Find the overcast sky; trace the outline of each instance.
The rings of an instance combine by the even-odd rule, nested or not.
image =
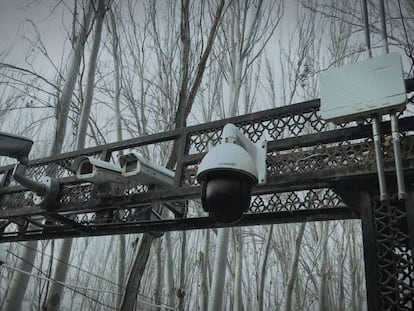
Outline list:
[[[1,46],[0,50],[9,49],[13,49],[13,53],[12,58],[18,58],[23,57],[29,53],[28,47],[23,38],[25,34],[31,37],[30,33],[33,33],[33,27],[29,21],[30,19],[38,28],[46,47],[51,54],[53,58],[61,56],[65,36],[65,30],[63,25],[62,18],[68,17],[62,13],[68,10],[61,4],[51,13],[58,2],[55,0],[44,0],[40,1],[26,0],[0,0],[0,38]]]

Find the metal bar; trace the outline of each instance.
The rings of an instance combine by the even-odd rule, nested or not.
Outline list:
[[[363,14],[364,29],[366,44],[367,45],[368,57],[371,58],[372,56],[371,43],[370,38],[369,19],[368,13],[367,0],[361,0],[362,16]]]
[[[398,120],[395,110],[391,114],[391,120],[392,134],[394,151],[395,165],[397,178],[398,192],[398,200],[402,200],[406,199],[406,194],[404,176],[403,168],[402,163],[402,158],[400,144],[399,128],[398,124]]]
[[[388,198],[386,183],[384,169],[382,142],[380,127],[380,121],[381,121],[379,116],[373,116],[372,121],[372,125],[374,142],[376,159],[379,186],[380,190],[380,198],[381,202],[387,200]]]
[[[183,181],[184,166],[185,162],[185,158],[188,153],[188,138],[187,134],[184,134],[180,136],[178,144],[176,169],[175,174],[174,185],[177,187],[181,186],[181,184]]]
[[[145,205],[159,203],[177,202],[199,198],[199,187],[194,186],[177,188],[153,190],[146,192],[124,196],[119,196],[106,199],[102,198],[100,202],[89,201],[81,204],[67,204],[50,208],[50,211],[40,207],[32,206],[24,206],[16,208],[12,208],[0,209],[0,218],[8,218],[38,215],[47,215],[53,212],[66,213],[72,214],[94,212],[104,209],[110,209],[114,210],[126,208],[137,208]],[[374,169],[367,171],[366,164],[362,163],[360,166],[353,166],[351,171],[348,167],[335,167],[288,174],[284,175],[275,175],[268,178],[267,184],[253,188],[252,191],[253,195],[262,195],[266,194],[315,189],[328,188],[340,181],[347,182],[357,185],[359,189],[371,189],[375,184],[375,179],[378,179],[377,175],[377,170]],[[407,182],[412,183],[414,180],[414,154],[411,158],[406,159],[404,171],[406,175]],[[388,180],[394,174],[395,166],[388,162],[384,169]]]
[[[381,28],[382,38],[384,42],[383,49],[384,47],[384,51],[386,54],[389,53],[388,39],[386,25],[385,13],[384,0],[379,0],[379,8],[380,12]]]
[[[414,90],[414,78],[408,78],[410,79],[405,79],[404,81],[407,93],[413,92]]]
[[[287,106],[280,107],[235,117],[211,122],[199,125],[190,126],[183,129],[172,130],[167,132],[153,134],[141,137],[133,138],[119,142],[111,143],[104,145],[89,148],[79,151],[75,151],[53,156],[37,159],[30,161],[30,166],[50,163],[74,158],[81,155],[98,154],[105,150],[115,151],[168,141],[174,140],[184,133],[184,132],[189,134],[216,128],[221,127],[227,123],[242,123],[248,121],[257,120],[257,121],[269,119],[279,116],[281,117],[295,114],[299,114],[316,110],[318,110],[320,106],[320,99],[315,99],[313,100],[307,101]],[[410,78],[405,80],[407,92],[411,92],[414,91],[414,78]],[[13,164],[8,166],[0,167],[0,173],[13,168]]]
[[[407,229],[409,237],[409,244],[411,251],[412,257],[414,254],[414,226],[411,224],[414,224],[414,190],[410,190],[412,191],[408,191],[407,200],[405,206],[406,211],[407,225],[408,223]]]
[[[3,187],[7,186],[8,181],[10,178],[12,174],[13,168],[12,168],[8,170],[3,170],[5,171],[1,172],[3,175],[0,182],[0,191]]]
[[[12,177],[21,185],[30,190],[41,196],[45,196],[47,192],[47,187],[45,184],[29,179],[26,175],[26,165],[20,163],[16,164]]]
[[[377,251],[377,247],[375,229],[375,221],[372,207],[370,194],[366,193],[362,193],[355,195],[359,197],[354,201],[358,203],[361,214],[363,244],[365,271],[365,277],[367,297],[367,306],[369,311],[375,311],[380,310],[379,272]]]
[[[48,215],[50,216],[63,224],[65,224],[72,228],[81,232],[83,232],[88,233],[88,234],[94,230],[94,227],[90,226],[86,226],[78,223],[62,215],[56,213]]]
[[[327,144],[337,142],[354,140],[369,137],[372,133],[372,126],[368,125],[361,125],[340,129],[304,135],[297,137],[292,137],[280,139],[268,142],[268,151],[276,151],[292,149],[298,146],[307,147],[322,144]],[[403,131],[408,131],[414,128],[414,117],[400,119],[400,129]],[[386,121],[381,123],[384,133],[391,133],[391,121]]]
[[[37,230],[29,231],[23,236],[13,232],[5,232],[0,238],[0,243],[4,242],[47,239],[56,239],[70,237],[97,236],[120,234],[173,231],[207,229],[214,228],[231,227],[235,225],[218,224],[208,217],[202,217],[200,218],[187,218],[181,219],[161,220],[142,223],[114,224],[112,226],[104,225],[100,226],[98,225],[94,226],[94,230],[90,232],[78,231],[71,227],[62,228],[60,227],[55,230]],[[331,208],[312,209],[293,211],[246,214],[236,226],[248,226],[272,224],[293,223],[307,221],[325,221],[343,219],[356,219],[356,216],[352,209],[345,207],[329,207]]]
[[[388,198],[385,179],[383,158],[382,143],[380,128],[381,116],[375,115],[372,119],[372,128],[373,132],[375,149],[378,177],[380,192],[380,198],[381,202],[387,200]],[[372,55],[370,37],[369,21],[367,4],[367,0],[362,0],[361,4],[363,16],[365,32],[365,36],[369,59]],[[384,13],[384,4],[382,0],[380,0],[380,13]],[[381,20],[384,31],[385,27],[385,21],[381,15]],[[381,10],[382,6],[382,12]]]

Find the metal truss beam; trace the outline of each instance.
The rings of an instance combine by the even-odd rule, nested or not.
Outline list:
[[[60,185],[60,195],[55,203],[44,208],[34,205],[32,201],[32,193],[16,183],[11,177],[12,166],[0,167],[0,229],[4,228],[4,233],[0,233],[0,241],[59,238],[111,234],[117,233],[114,227],[119,228],[119,232],[126,233],[130,232],[161,231],[164,225],[167,230],[182,230],[187,228],[218,227],[205,217],[198,203],[199,189],[195,176],[198,164],[210,146],[219,142],[222,128],[227,123],[235,123],[253,142],[265,138],[268,142],[267,167],[268,183],[254,189],[251,208],[240,226],[257,217],[264,225],[268,220],[287,219],[280,213],[293,212],[298,221],[305,219],[309,209],[323,219],[323,214],[331,215],[326,206],[345,208],[345,203],[338,190],[355,185],[374,194],[378,188],[371,127],[368,120],[362,124],[345,124],[341,126],[333,126],[319,117],[319,99],[250,114],[131,139],[41,159],[34,160],[29,163],[27,171],[30,178],[37,180],[46,175],[56,178]],[[175,185],[172,189],[157,190],[141,184],[127,184],[122,194],[104,196],[97,194],[93,183],[77,180],[71,169],[71,164],[78,156],[85,155],[97,157],[116,163],[117,151],[138,150],[144,146],[154,151],[169,144],[177,140],[181,146],[177,159]],[[411,185],[414,178],[414,117],[402,116],[399,123],[402,140],[402,156],[404,172],[407,184]],[[384,144],[385,171],[391,191],[395,186],[395,171],[393,155]],[[141,211],[150,207],[162,215],[160,220],[143,219]],[[391,122],[383,122],[380,126],[386,142],[391,134]],[[354,217],[352,213],[360,214],[354,209],[350,209],[347,217],[338,215],[338,219]],[[414,88],[413,80],[406,80],[407,90],[411,92]],[[53,233],[58,228],[61,234]]]

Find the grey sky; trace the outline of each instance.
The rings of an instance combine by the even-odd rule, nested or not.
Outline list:
[[[62,20],[64,8],[62,4],[56,8],[55,12],[51,14],[54,7],[58,1],[50,0],[36,1],[20,0],[16,1],[10,0],[0,0],[0,41],[1,43],[0,50],[12,48],[13,52],[12,58],[18,58],[27,56],[30,51],[24,39],[25,34],[32,38],[30,33],[34,33],[33,27],[29,21],[30,19],[38,27],[44,43],[47,49],[53,58],[60,57],[62,50],[65,37],[65,32]]]

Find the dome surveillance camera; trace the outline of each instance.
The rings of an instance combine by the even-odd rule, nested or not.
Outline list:
[[[265,183],[266,175],[266,168],[265,164],[266,154],[266,143],[262,142],[258,144],[254,144],[246,137],[232,124],[227,124],[223,129],[223,143],[214,147],[209,151],[200,163],[197,174],[197,179],[201,186],[201,198],[203,209],[208,212],[210,217],[219,223],[236,223],[243,217],[243,213],[247,211],[250,205],[252,189],[253,185]]]

